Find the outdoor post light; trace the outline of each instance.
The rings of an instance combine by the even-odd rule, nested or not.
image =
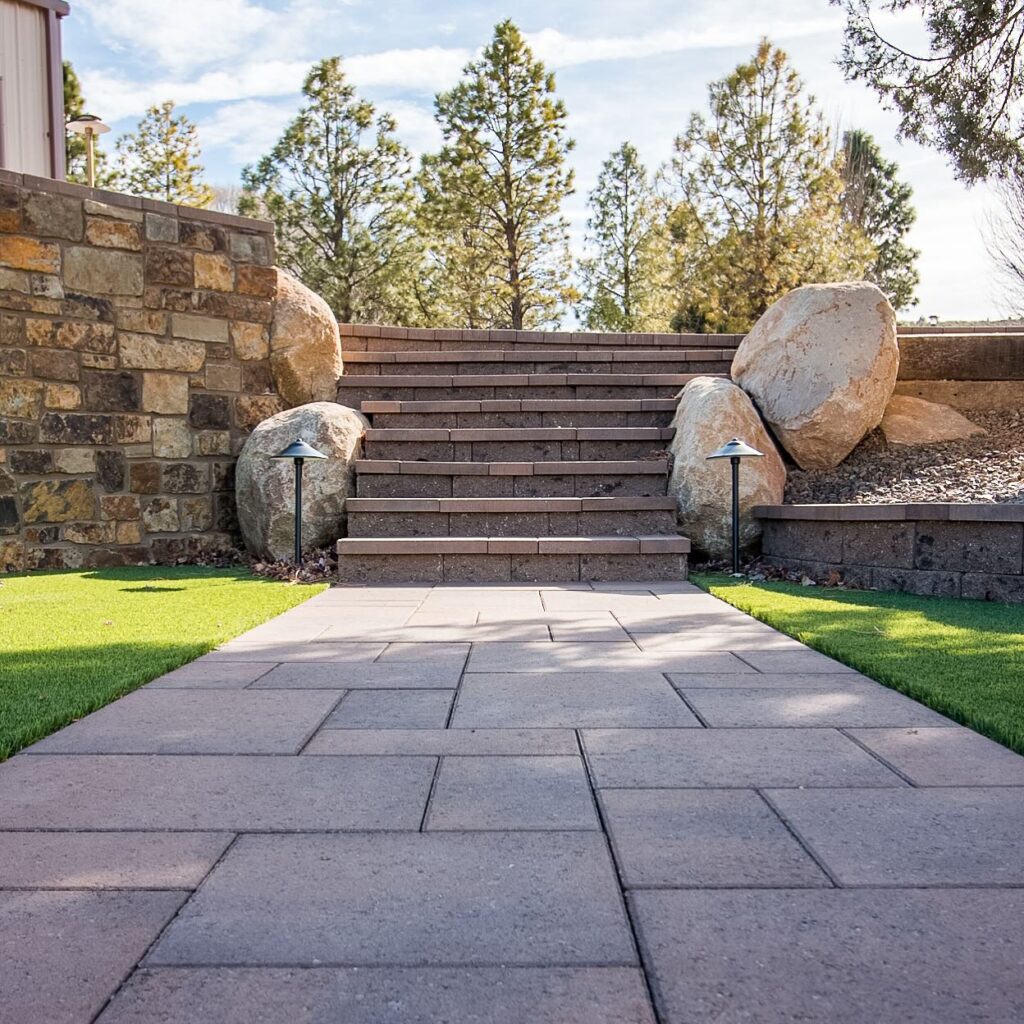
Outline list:
[[[86,140],[87,162],[87,182],[90,187],[95,187],[95,135],[105,134],[111,130],[98,116],[84,113],[66,124],[66,131],[84,135]]]
[[[729,458],[731,466],[732,486],[732,570],[734,574],[739,572],[740,554],[739,472],[740,460],[745,457],[763,457],[763,454],[737,438],[734,438],[706,458],[711,459]]]
[[[303,464],[305,459],[324,459],[328,456],[314,448],[298,437],[294,442],[272,457],[276,459],[292,459],[294,463],[295,478],[294,495],[294,514],[295,564],[300,565],[302,558],[301,522],[302,504],[302,480]]]

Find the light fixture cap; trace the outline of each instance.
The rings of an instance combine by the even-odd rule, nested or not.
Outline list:
[[[310,445],[301,438],[297,438],[294,442],[272,457],[279,459],[326,459],[328,456]]]
[[[719,449],[705,458],[709,459],[755,457],[763,457],[765,454],[757,450],[747,444],[743,441],[737,438],[733,438]]]
[[[107,125],[97,116],[92,114],[84,113],[66,123],[66,131],[77,134],[85,134],[91,130],[94,134],[103,134],[107,133],[112,129]]]

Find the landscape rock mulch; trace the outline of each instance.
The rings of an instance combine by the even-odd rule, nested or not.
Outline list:
[[[986,430],[987,434],[963,440],[916,447],[888,445],[880,431],[872,431],[837,468],[829,470],[789,470],[785,496],[786,504],[831,503],[986,502],[1024,504],[1024,410],[1008,412],[966,413],[968,418]]]

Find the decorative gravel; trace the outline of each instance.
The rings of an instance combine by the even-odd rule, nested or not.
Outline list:
[[[790,467],[785,496],[785,503],[894,503],[917,502],[986,502],[1024,504],[1024,411],[965,414],[989,433],[967,440],[915,447],[888,445],[880,431],[872,431],[840,466],[834,469],[805,471]]]

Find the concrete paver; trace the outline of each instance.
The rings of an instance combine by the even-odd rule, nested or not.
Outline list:
[[[532,756],[446,757],[441,762],[425,823],[429,830],[463,830],[598,829],[599,823],[582,760],[578,755],[563,757]]]
[[[601,792],[602,809],[626,887],[791,887],[831,885],[829,880],[770,808],[755,792],[744,790],[646,789],[609,789]]]
[[[663,1020],[679,1024],[709,1024],[735,1020],[782,1024],[798,1021],[819,1024],[963,1024],[968,1021],[993,1023],[1020,1020],[1024,1011],[1019,925],[1024,906],[1024,893],[1012,890],[902,890],[860,891],[827,890],[779,891],[640,891],[631,895],[641,948]]]
[[[302,1021],[320,1024],[525,1024],[655,1024],[644,979],[640,969],[615,967],[548,968],[523,967],[423,968],[156,968],[139,970],[99,1018],[99,1024],[193,1024],[197,1021],[215,1021],[219,1024],[248,1024],[297,1020],[296,1007],[302,1007]]]
[[[1007,787],[973,788],[909,789],[883,793],[865,790],[799,791],[767,791],[767,796],[797,834],[812,848],[842,885],[1024,885],[1024,850],[1019,839],[1024,832],[1024,789]]]
[[[1024,1018],[1019,924],[1024,888],[1024,759],[683,583],[608,583],[335,587],[0,764],[0,1018],[30,1024],[251,1024],[298,1020],[314,1024],[724,1024],[1003,1023]]]
[[[116,754],[296,754],[334,707],[344,691],[339,688],[333,691],[306,692],[290,694],[273,692],[145,689],[131,694],[56,733],[29,748],[29,753]]]
[[[242,836],[159,940],[147,959],[150,964],[429,965],[632,965],[637,957],[604,837],[590,832],[540,833],[468,833]]]

